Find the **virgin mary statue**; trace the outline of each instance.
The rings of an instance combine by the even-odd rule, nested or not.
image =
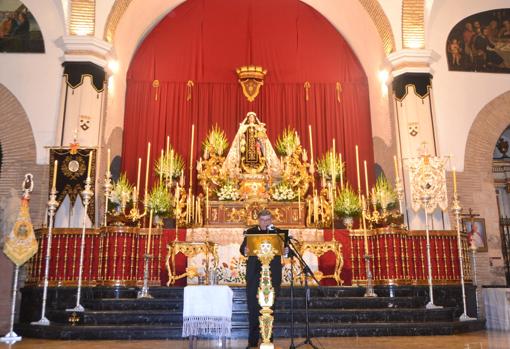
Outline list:
[[[267,136],[265,125],[258,118],[255,112],[248,112],[245,118],[241,123],[223,165],[223,170],[231,173],[233,171],[242,174],[266,174],[272,177],[280,176],[281,171],[280,162]]]

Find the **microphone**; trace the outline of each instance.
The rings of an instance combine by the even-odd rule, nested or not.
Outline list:
[[[276,229],[276,227],[272,224],[271,224],[267,226],[267,230],[270,231],[275,231]]]

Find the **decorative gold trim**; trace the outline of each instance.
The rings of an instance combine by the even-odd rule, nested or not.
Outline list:
[[[425,47],[424,13],[424,0],[403,0],[402,5],[402,44],[403,48],[417,49]]]
[[[377,0],[359,0],[360,4],[363,6],[370,16],[377,30],[382,41],[384,50],[387,55],[395,51],[396,49],[395,41],[392,29],[389,20],[381,6]]]
[[[110,43],[112,43],[119,22],[126,11],[132,0],[116,0],[112,7],[107,19],[105,27],[104,36],[104,40]]]
[[[389,20],[381,6],[377,0],[359,0],[360,3],[368,13],[376,28],[382,41],[384,50],[387,55],[395,51],[396,49],[395,41],[392,29]],[[107,19],[105,27],[104,40],[110,43],[112,43],[119,22],[133,0],[115,0]]]
[[[414,88],[413,88],[414,94],[414,95],[423,100],[429,97],[432,89],[431,85],[428,85],[427,87],[427,91],[423,96],[417,93],[416,89]],[[405,93],[401,98],[394,96],[395,100],[401,102],[406,98],[409,93],[409,89],[410,87],[415,87],[415,85],[413,84],[406,84],[405,87],[406,92]]]
[[[93,80],[93,76],[90,74],[85,74],[81,75],[81,79],[79,83],[77,85],[73,85],[69,83],[68,76],[68,74],[63,74],[67,87],[68,86],[72,89],[76,89],[82,85],[83,85],[84,81],[84,77],[88,76],[89,77]],[[106,84],[103,81],[103,88],[98,90],[93,83],[91,85],[96,92],[99,93],[103,92],[105,89]]]

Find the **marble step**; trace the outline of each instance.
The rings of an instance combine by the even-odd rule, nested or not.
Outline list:
[[[310,309],[309,318],[312,323],[319,323],[326,322],[337,323],[374,322],[410,322],[453,321],[454,308],[447,308],[430,310],[424,309],[395,309],[351,309],[347,310],[331,309]],[[182,324],[182,311],[154,310],[132,310],[128,311],[85,311],[81,316],[79,323],[84,325],[159,324],[177,325]],[[69,313],[63,311],[48,312],[48,318],[52,321],[64,324],[68,322]],[[276,323],[291,323],[291,310],[276,310],[275,315]],[[232,320],[233,324],[248,323],[248,311],[233,312]],[[294,312],[294,323],[305,323],[305,311],[301,309]]]
[[[312,297],[362,297],[365,291],[363,287],[335,287],[329,286],[320,288],[314,287],[310,287],[310,292]],[[91,289],[90,294],[92,298],[136,298],[139,288],[133,287],[96,287]],[[153,297],[158,298],[182,298],[184,287],[158,287],[150,287],[150,292]],[[233,286],[231,288],[234,294],[234,298],[245,298],[245,287]],[[411,289],[404,288],[394,292],[394,296],[413,296],[414,294]],[[304,287],[299,286],[294,288],[294,295],[303,297],[305,292]],[[280,295],[284,297],[290,296],[290,287],[282,287]],[[387,294],[389,297],[389,291],[384,289],[379,290],[382,296]]]
[[[425,304],[426,299],[422,297],[379,297],[375,298],[353,297],[343,297],[339,298],[335,297],[312,297],[309,304],[310,308],[358,309],[363,308],[377,309],[398,308],[417,308],[421,307]],[[160,309],[171,310],[182,310],[183,306],[183,302],[182,298],[169,299],[163,298],[144,299],[140,300],[133,298],[124,298],[120,299],[104,298],[105,299],[84,300],[82,303],[85,308],[93,310],[156,310]],[[275,309],[290,309],[290,298],[286,297],[279,297],[276,302]],[[235,311],[247,309],[245,298],[235,298],[233,301],[233,310]],[[294,308],[300,309],[305,307],[305,297],[296,297],[294,300]]]
[[[53,324],[49,326],[37,326],[26,324],[19,324],[15,326],[15,331],[20,335],[27,337],[51,339],[80,339],[84,340],[101,339],[108,339],[112,340],[119,339],[125,340],[134,339],[181,339],[182,330],[180,326],[156,325],[117,325],[109,326],[75,325],[77,326]],[[310,328],[311,336],[316,337],[361,336],[406,336],[429,335],[448,335],[485,329],[485,322],[480,320],[475,321],[461,322],[459,321],[445,322],[408,323],[404,322],[394,323],[311,323]],[[274,324],[275,338],[290,338],[290,326],[286,324]],[[247,338],[248,333],[247,324],[233,325],[231,338]],[[295,328],[295,337],[303,337],[305,333],[305,324],[297,324]]]

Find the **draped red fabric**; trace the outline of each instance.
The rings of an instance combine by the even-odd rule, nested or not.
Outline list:
[[[297,0],[191,0],[184,3],[165,16],[146,38],[136,52],[128,72],[124,130],[122,169],[133,182],[136,177],[137,157],[146,158],[147,141],[152,143],[151,160],[156,159],[164,145],[167,134],[178,152],[183,155],[188,169],[191,138],[191,125],[196,124],[194,158],[200,155],[200,144],[211,127],[216,124],[225,131],[231,142],[247,111],[255,111],[262,122],[266,123],[270,140],[274,143],[285,127],[294,127],[301,136],[301,143],[309,150],[308,125],[312,125],[314,154],[315,160],[332,146],[332,138],[336,139],[337,151],[342,153],[347,165],[347,177],[356,187],[355,144],[359,144],[361,161],[366,160],[370,170],[374,168],[367,78],[357,58],[348,44],[339,33],[323,16],[307,5]],[[260,65],[268,70],[264,84],[258,97],[253,103],[247,101],[237,80],[235,69],[248,64]],[[373,183],[373,171],[369,170],[369,181]],[[153,85],[154,79],[159,81],[158,88]],[[310,83],[310,89],[305,89],[305,81]],[[188,81],[194,82],[192,87],[187,86]]]

